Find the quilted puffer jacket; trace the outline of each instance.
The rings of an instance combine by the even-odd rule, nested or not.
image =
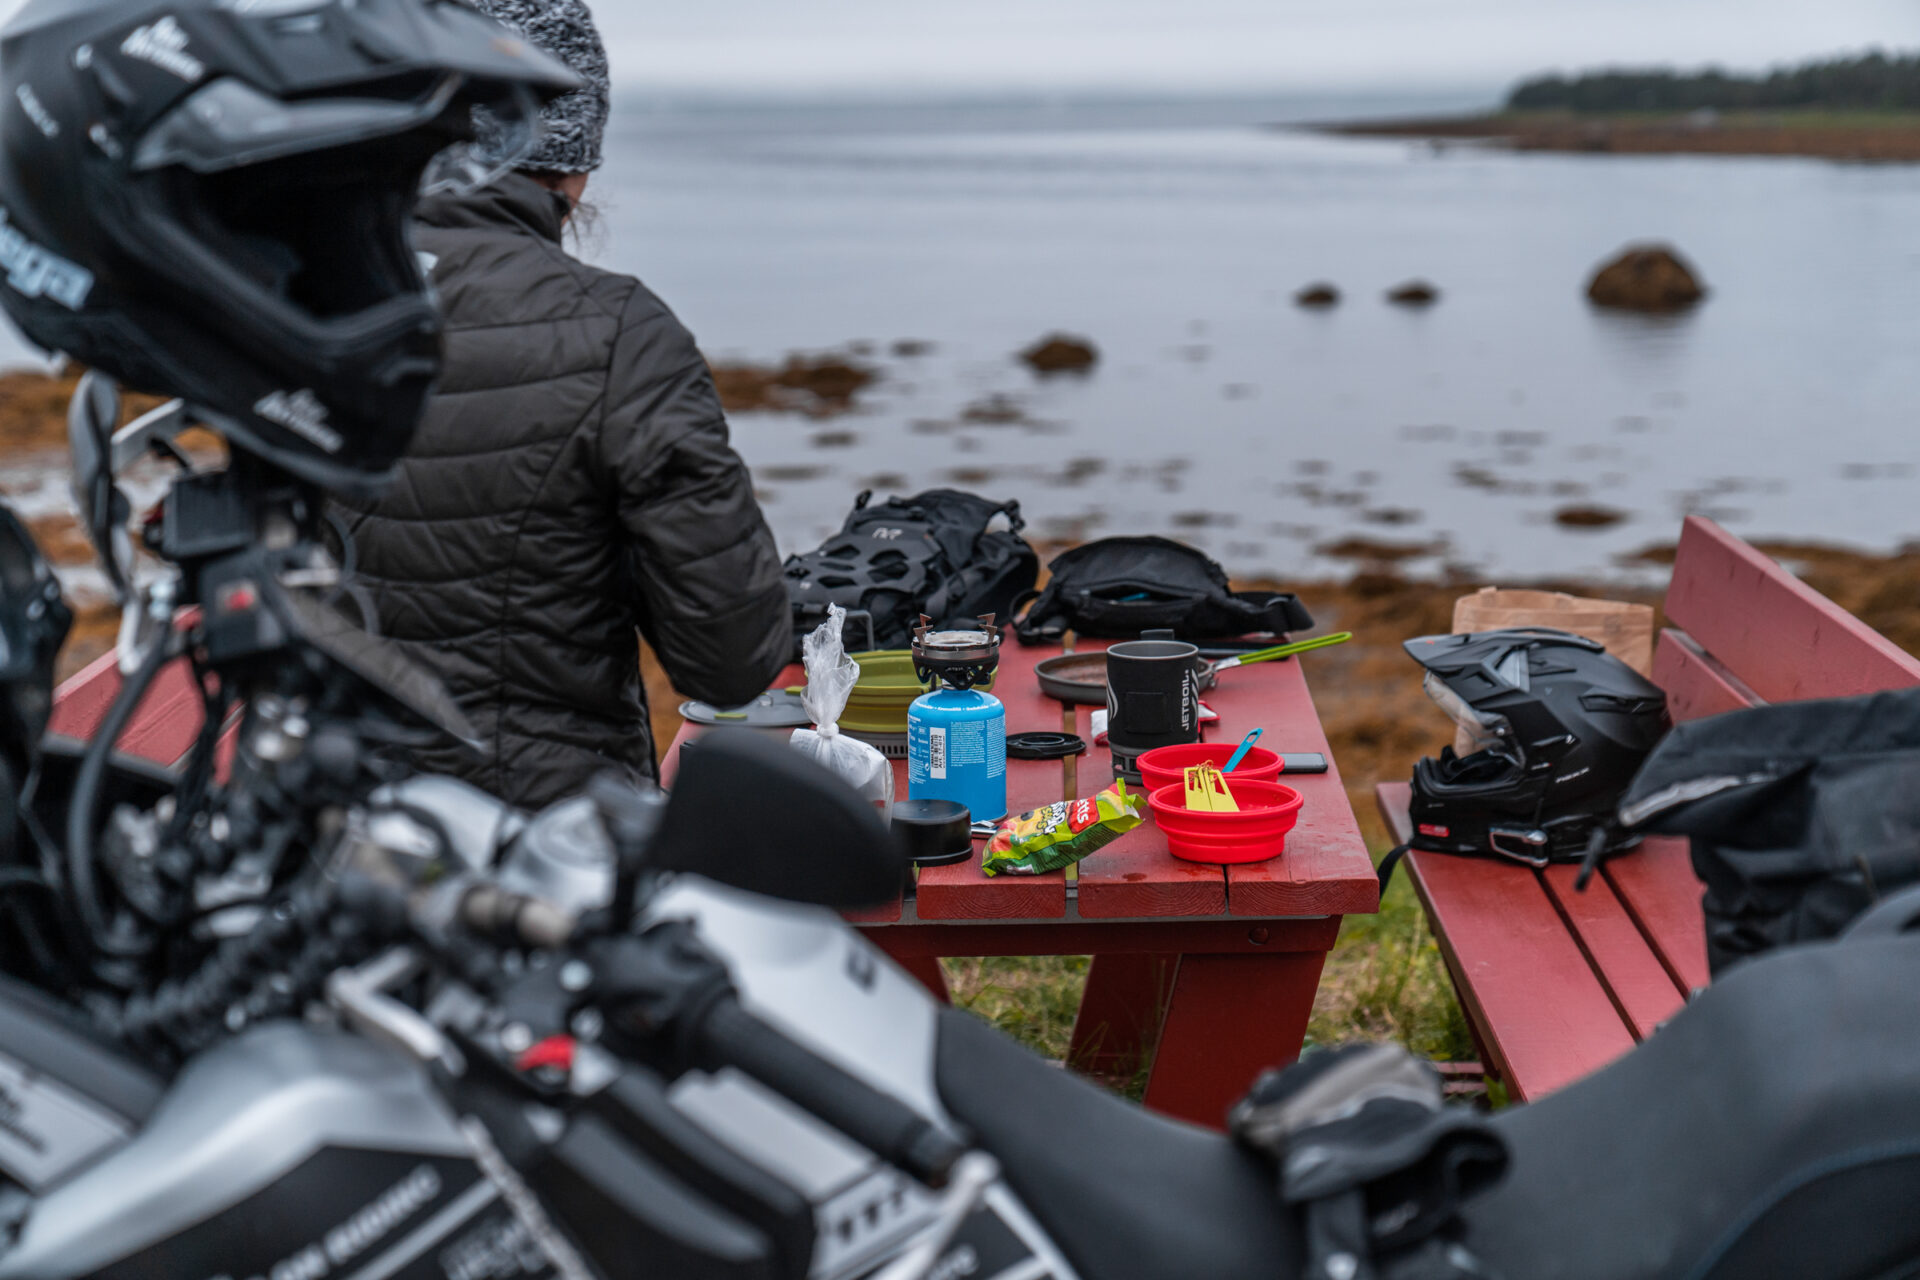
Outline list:
[[[637,631],[647,637],[679,691],[723,706],[742,703],[767,688],[791,650],[790,619],[780,560],[727,427],[709,372],[690,335],[660,300],[635,280],[583,265],[562,249],[563,199],[523,176],[512,175],[477,193],[423,201],[416,237],[447,320],[443,378],[393,487],[377,501],[342,506],[360,582],[372,592],[382,630],[442,677],[484,740],[480,757],[452,743],[415,761],[422,768],[456,774],[518,805],[536,807],[566,796],[610,766],[651,777],[657,765],[639,672]]]

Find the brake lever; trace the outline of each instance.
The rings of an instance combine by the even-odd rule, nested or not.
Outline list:
[[[325,997],[351,1028],[368,1038],[394,1046],[424,1065],[439,1066],[456,1078],[465,1073],[466,1063],[458,1048],[431,1023],[408,1006],[386,994],[387,989],[416,975],[421,968],[418,956],[408,947],[395,947],[358,968],[336,970],[326,978]]]

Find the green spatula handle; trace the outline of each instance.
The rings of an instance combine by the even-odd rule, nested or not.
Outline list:
[[[1353,638],[1353,632],[1339,632],[1260,650],[1226,659],[1214,664],[1215,671],[1222,671],[1234,667],[1275,660],[1318,649],[1345,643]]]

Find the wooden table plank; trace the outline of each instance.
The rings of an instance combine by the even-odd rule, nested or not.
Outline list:
[[[1920,661],[1795,577],[1768,556],[1709,521],[1697,516],[1686,519],[1676,554],[1674,574],[1665,602],[1666,614],[1718,662],[1768,702],[1848,696],[1920,684]]]
[[[1704,920],[1701,903],[1704,888],[1693,872],[1687,840],[1683,837],[1649,837],[1638,850],[1604,863],[1602,873],[1655,951],[1679,988],[1689,993],[1705,988],[1711,980],[1706,957]]]
[[[1152,820],[1150,810],[1143,810],[1148,821],[1077,865],[1078,911],[1086,919],[1129,919],[1226,914],[1227,902],[1225,875],[1220,867],[1175,859],[1167,850],[1165,839]],[[1072,707],[1077,733],[1091,745],[1088,754],[1079,759],[1078,794],[1091,796],[1114,782],[1110,749],[1093,744],[1092,707]],[[1080,640],[1075,647],[1081,651],[1107,648],[1111,640]]]
[[[1329,759],[1329,772],[1317,775],[1282,776],[1281,781],[1299,791],[1304,801],[1297,826],[1287,837],[1286,853],[1274,861],[1226,868],[1230,911],[1238,915],[1372,914],[1379,909],[1378,879],[1313,702],[1304,668],[1298,658],[1229,671],[1211,704],[1222,713],[1224,729],[1215,740],[1234,741],[1254,727],[1264,727],[1261,745],[1280,753],[1320,752]]]
[[[1204,699],[1222,718],[1205,736],[1208,741],[1235,742],[1256,726],[1266,729],[1262,744],[1286,752],[1320,752],[1329,756],[1329,773],[1282,779],[1302,793],[1305,804],[1284,856],[1270,862],[1222,868],[1173,858],[1158,827],[1150,823],[1082,863],[1079,872],[1080,914],[1092,918],[1228,913],[1257,917],[1365,913],[1378,910],[1377,879],[1328,746],[1300,663],[1288,660],[1229,671]],[[1096,747],[1082,763],[1081,793],[1089,793],[1112,778],[1109,751]],[[1091,708],[1078,708],[1078,733],[1091,738]],[[1103,641],[1081,647],[1105,647]]]
[[[187,659],[181,657],[166,665],[156,677],[117,745],[120,752],[166,766],[175,765],[194,745],[204,720],[203,701]],[[93,737],[123,685],[115,653],[110,652],[61,685],[56,691],[48,732],[86,741]]]
[[[1146,822],[1078,864],[1078,910],[1083,919],[1170,917],[1225,914],[1228,909],[1226,878],[1221,867],[1173,858],[1148,809]],[[1109,748],[1095,745],[1080,762],[1079,788],[1082,795],[1091,795],[1111,785],[1114,778]],[[1095,708],[1076,707],[1077,732],[1091,744],[1093,740],[1091,717]],[[1140,793],[1140,804],[1146,805],[1145,793]]]
[[[901,892],[887,902],[843,913],[848,922],[859,924],[888,923],[900,921],[904,913],[903,900],[906,886],[903,882]],[[681,748],[696,735],[697,727],[683,722],[672,742],[659,758],[659,779],[662,786],[671,789],[677,774]],[[800,664],[791,664],[780,672],[771,687],[777,689],[793,687],[804,683],[804,671]],[[896,795],[903,795],[905,784],[904,761],[894,761]]]
[[[1676,723],[1747,708],[1760,702],[1759,697],[1712,658],[1687,633],[1667,628],[1661,633],[1654,657],[1653,680],[1667,693],[1669,713]]]
[[[931,920],[973,920],[1065,917],[1067,900],[1066,879],[1062,871],[1040,876],[985,876],[980,869],[985,842],[978,842],[971,861],[919,871],[916,910],[920,918]],[[1004,645],[993,693],[1006,707],[1008,733],[1061,729],[1060,705],[1041,694],[1033,668],[1038,661],[1054,651],[1026,648],[1010,642]],[[1008,761],[1008,804],[1013,815],[1066,799],[1063,767],[1058,761]],[[896,761],[896,795],[907,796],[906,761]]]
[[[1582,892],[1573,887],[1580,868],[1570,864],[1551,866],[1539,875],[1549,896],[1555,903],[1635,1039],[1643,1040],[1684,1005],[1687,992],[1676,982],[1604,877],[1595,877]]]
[[[1630,1050],[1636,1040],[1534,872],[1520,864],[1415,851],[1404,860],[1467,1009],[1509,1087],[1523,1100],[1531,1100],[1574,1081]],[[1408,784],[1387,782],[1377,788],[1382,812],[1397,840],[1410,834]]]

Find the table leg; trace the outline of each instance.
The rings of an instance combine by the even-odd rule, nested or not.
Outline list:
[[[1180,958],[1169,1008],[1144,1099],[1148,1108],[1213,1128],[1223,1128],[1228,1108],[1244,1094],[1261,1071],[1293,1061],[1299,1056],[1326,953],[1312,950],[1261,955],[1185,955]]]
[[[1094,956],[1076,1019],[1067,1061],[1071,1067],[1083,1073],[1106,1078],[1131,1079],[1148,1060],[1161,1031],[1178,956],[1122,953]]]
[[[924,986],[934,998],[943,1004],[951,1004],[950,994],[940,960],[932,956],[893,957],[897,963]]]

